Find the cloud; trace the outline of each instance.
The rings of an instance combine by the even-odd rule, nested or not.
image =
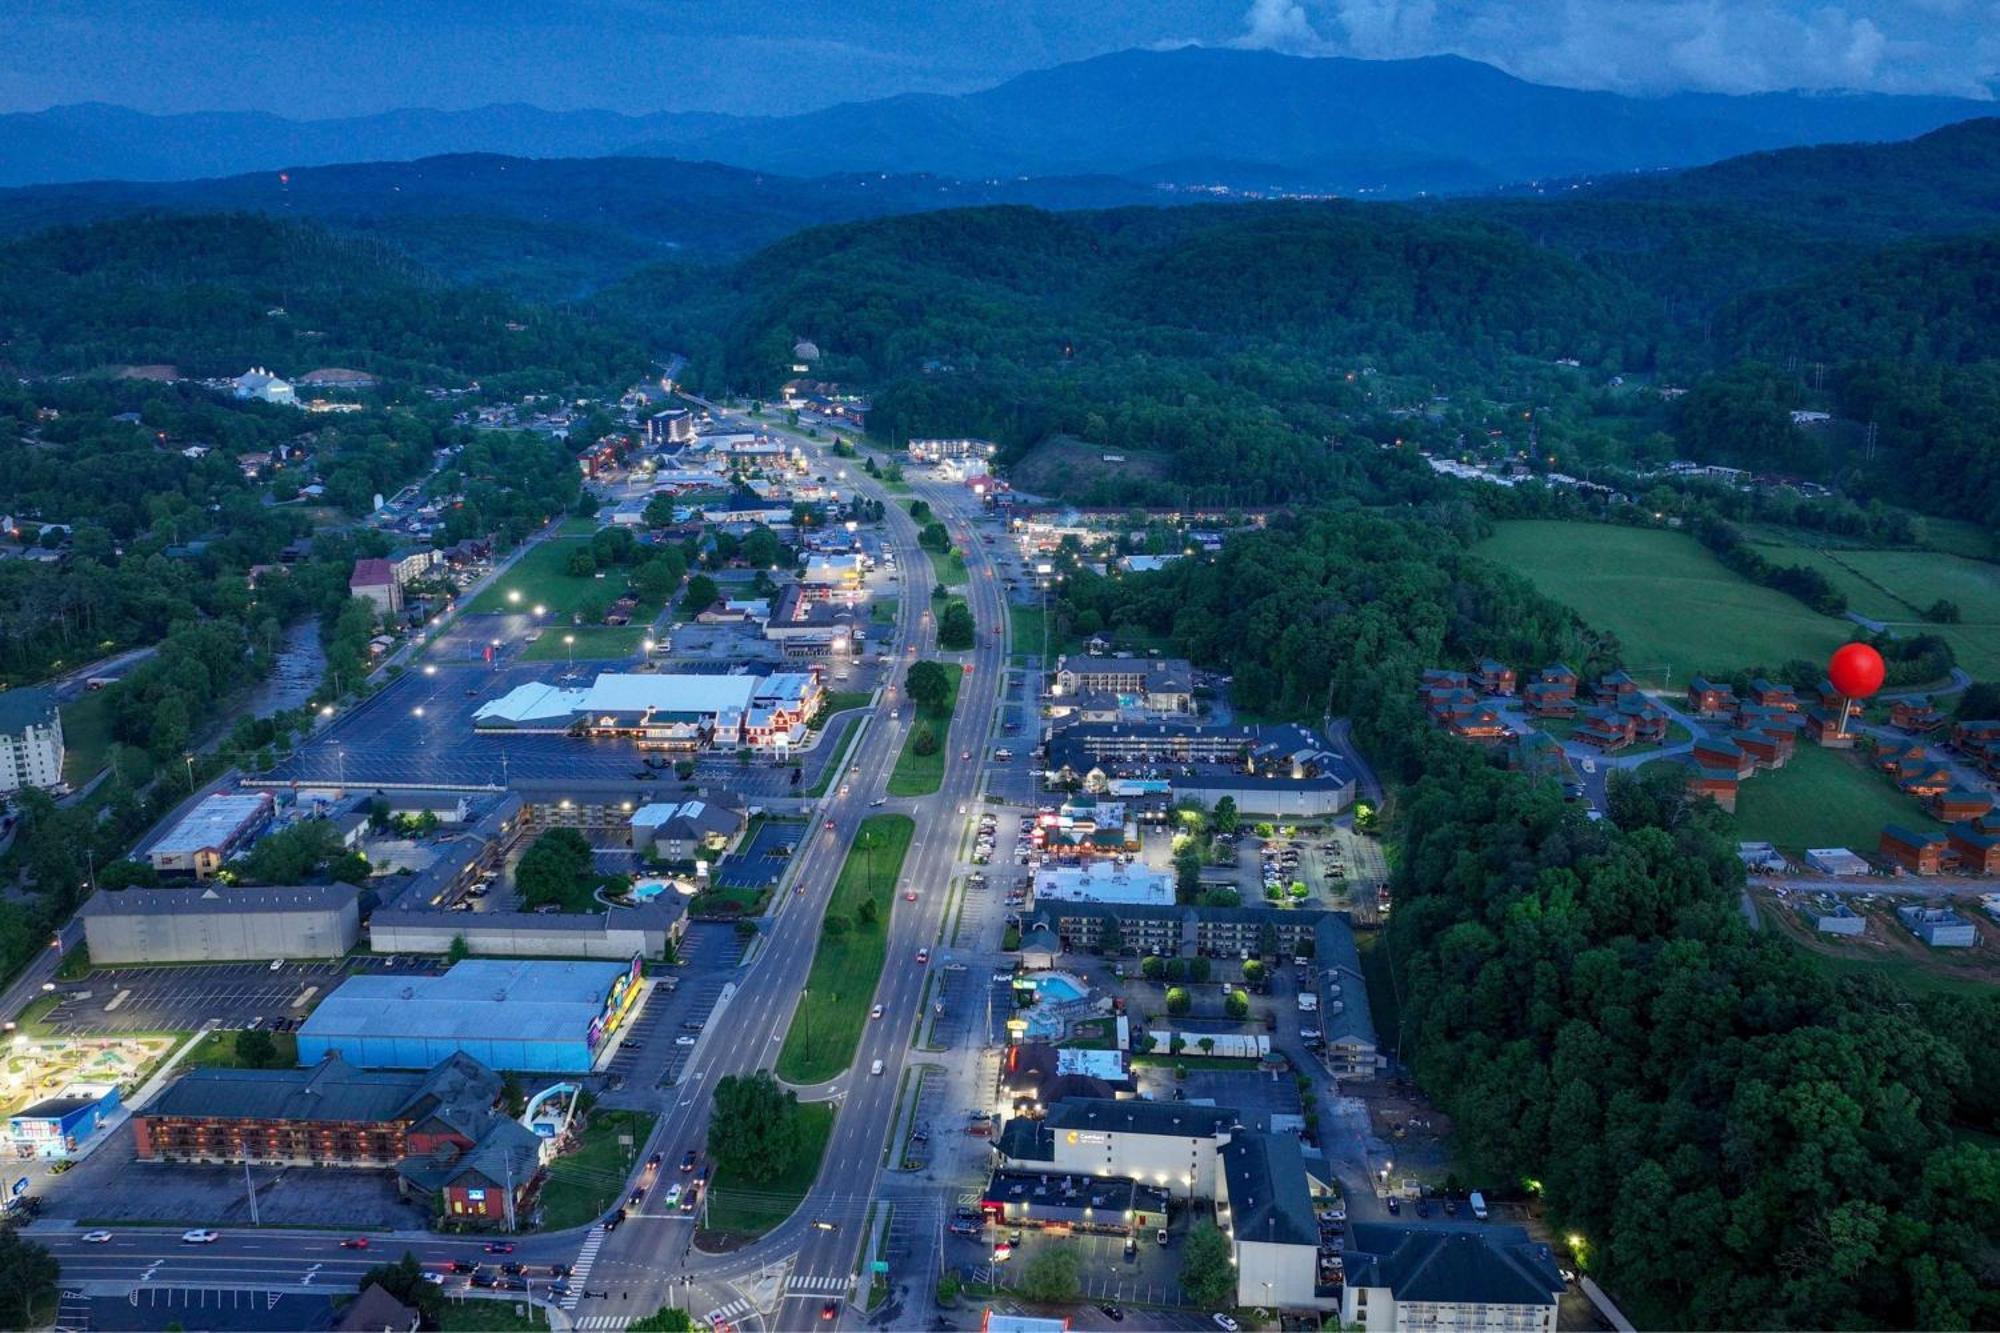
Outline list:
[[[1232,44],[1246,49],[1267,50],[1300,55],[1324,54],[1330,50],[1329,44],[1314,27],[1305,4],[1295,0],[1253,0],[1244,20],[1244,32]]]

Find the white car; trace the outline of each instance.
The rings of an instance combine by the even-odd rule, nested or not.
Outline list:
[[[675,1044],[678,1046],[693,1046],[697,1044],[697,1038],[692,1035],[683,1034],[675,1038]]]
[[[205,1244],[212,1243],[220,1239],[220,1233],[212,1230],[198,1229],[184,1232],[180,1239],[183,1244]]]
[[[97,1244],[108,1243],[113,1237],[113,1233],[108,1230],[94,1230],[84,1234],[81,1239],[84,1243]]]
[[[1215,1324],[1225,1333],[1238,1333],[1239,1325],[1233,1318],[1226,1314],[1218,1312],[1213,1317]]]
[[[432,1285],[441,1286],[445,1284],[445,1277],[442,1273],[436,1272],[425,1272],[423,1275],[423,1280]]]
[[[878,1020],[882,1018],[884,1013],[884,1009],[882,1005],[878,1003],[873,1006],[871,1010],[871,1018]]]

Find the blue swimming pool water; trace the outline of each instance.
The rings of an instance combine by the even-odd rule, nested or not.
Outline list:
[[[1084,998],[1085,993],[1067,979],[1059,976],[1048,976],[1037,981],[1036,988],[1041,1000],[1058,1003],[1064,1003]]]

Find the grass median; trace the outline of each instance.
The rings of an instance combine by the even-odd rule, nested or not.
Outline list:
[[[754,1184],[736,1182],[726,1170],[718,1170],[709,1193],[705,1231],[755,1237],[783,1222],[796,1210],[818,1176],[836,1114],[833,1102],[800,1103],[796,1111],[801,1129],[802,1147],[791,1168],[774,1180]]]
[[[847,855],[829,905],[807,983],[778,1058],[776,1073],[785,1081],[802,1085],[819,1083],[842,1072],[852,1063],[886,956],[886,936],[897,880],[915,829],[914,820],[904,815],[875,815],[864,821]],[[874,921],[866,921],[864,904],[871,904]]]
[[[950,740],[949,730],[963,676],[955,669],[950,677],[948,696],[942,707],[935,710],[918,708],[915,723],[907,734],[887,784],[888,795],[901,797],[931,795],[939,790],[948,759]],[[929,734],[936,743],[930,754],[918,754],[919,737]]]

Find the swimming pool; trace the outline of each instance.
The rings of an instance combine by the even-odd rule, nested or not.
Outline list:
[[[1035,984],[1039,1000],[1044,1002],[1063,1003],[1083,999],[1086,993],[1076,983],[1065,977],[1058,975],[1052,975],[1038,979]]]

